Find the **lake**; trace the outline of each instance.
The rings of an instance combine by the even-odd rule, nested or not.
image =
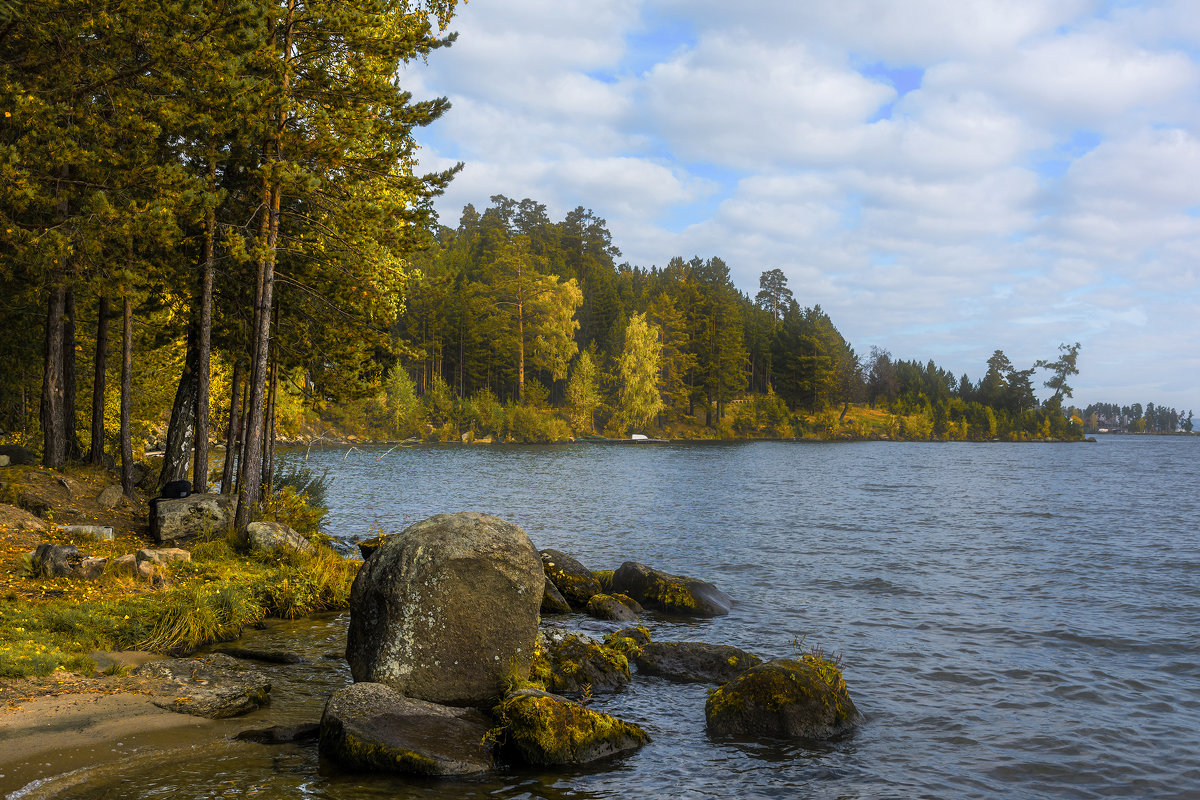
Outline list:
[[[740,646],[768,658],[815,647],[840,656],[847,684],[864,719],[856,734],[822,746],[714,741],[704,733],[704,687],[639,678],[621,695],[596,697],[595,706],[647,727],[655,741],[633,756],[604,766],[554,772],[512,771],[472,781],[418,781],[345,775],[304,748],[227,743],[193,751],[186,771],[131,765],[96,775],[59,796],[116,797],[136,786],[140,796],[213,797],[225,787],[250,786],[262,797],[493,797],[510,798],[743,797],[815,798],[1200,797],[1200,546],[1197,542],[1200,439],[1112,435],[1092,444],[745,443],[615,446],[437,446],[296,450],[284,457],[330,472],[328,531],[350,539],[396,530],[435,513],[468,510],[492,513],[523,526],[537,547],[566,550],[594,570],[633,560],[712,581],[738,601],[729,617],[683,622],[651,617],[647,622],[656,640],[701,640]],[[259,638],[300,642],[319,663],[304,674],[278,666],[274,706],[231,730],[290,720],[316,720],[327,692],[349,680],[344,663],[318,658],[344,642],[345,614],[273,628]],[[581,617],[574,621],[595,632],[605,627]]]

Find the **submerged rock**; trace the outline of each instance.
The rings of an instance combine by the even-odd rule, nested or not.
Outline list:
[[[409,697],[454,705],[480,705],[502,696],[506,682],[528,677],[537,636],[538,613],[543,595],[544,577],[537,552],[522,529],[495,517],[476,513],[440,514],[410,527],[384,542],[361,567],[352,586],[347,656],[354,680],[386,684]]]
[[[584,608],[591,597],[602,592],[601,585],[591,572],[573,557],[554,549],[541,550],[540,555],[546,578],[553,582],[564,598],[575,608]]]
[[[690,577],[673,575],[635,562],[624,562],[613,574],[613,591],[630,596],[648,608],[660,610],[668,613],[695,616],[719,616],[728,614],[733,604],[732,598],[710,583]]]
[[[587,691],[594,693],[611,693],[623,689],[630,681],[628,659],[624,654],[584,634],[572,632],[551,632],[544,635],[540,642],[539,651],[529,677],[552,692],[570,695],[581,694]]]
[[[269,728],[245,730],[232,737],[239,741],[247,741],[269,745],[294,744],[309,744],[317,742],[319,738],[320,723],[308,723],[294,726],[273,726]]]
[[[778,659],[755,666],[709,695],[705,708],[708,731],[715,735],[819,739],[832,737],[850,730],[857,721],[858,713],[848,693],[840,670],[832,663],[813,655],[806,655],[799,659]]]
[[[356,683],[334,693],[326,704],[320,727],[320,751],[346,768],[414,775],[441,776],[473,774],[490,770],[493,765],[491,750],[484,742],[489,730],[489,720],[479,710],[448,707],[403,696],[388,686],[376,683]]]
[[[582,764],[636,750],[650,741],[649,735],[640,727],[549,693],[533,689],[524,689],[511,694],[493,711],[499,724],[492,734],[510,756],[532,765]]]
[[[620,594],[598,594],[593,596],[587,601],[586,610],[589,615],[598,619],[624,622],[633,621],[643,609],[636,601],[626,595]]]
[[[659,642],[645,644],[632,658],[640,674],[658,676],[682,682],[724,683],[737,677],[751,667],[761,663],[760,658],[737,647],[696,642]]]
[[[652,641],[647,627],[640,625],[620,629],[604,636],[604,642],[607,647],[621,653],[631,659]]]
[[[226,655],[217,653],[195,658],[161,660],[148,662],[134,669],[133,675],[162,679],[167,682],[168,694],[153,699],[154,704],[167,710],[213,719],[220,719],[237,716],[253,710],[268,703],[271,685],[266,675]]]

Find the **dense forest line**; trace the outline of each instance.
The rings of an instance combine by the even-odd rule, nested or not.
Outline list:
[[[447,111],[445,99],[416,101],[395,81],[400,65],[448,45],[453,0],[412,5],[381,0],[345,6],[286,0],[228,0],[202,7],[52,0],[3,12],[0,22],[0,91],[5,113],[0,135],[0,436],[35,446],[51,468],[82,459],[130,463],[143,445],[164,446],[163,481],[216,473],[252,507],[272,471],[273,442],[280,436],[319,436],[330,428],[378,438],[557,440],[592,432],[623,436],[635,431],[685,437],[809,435],[909,439],[1080,438],[1086,414],[1068,406],[1079,344],[1019,370],[997,349],[974,382],[927,361],[898,359],[880,348],[858,354],[818,304],[803,305],[781,269],[765,268],[754,297],[737,289],[721,257],[680,257],[653,268],[624,263],[603,218],[581,206],[555,221],[538,201],[495,196],[482,211],[468,205],[455,227],[435,224],[431,203],[455,172],[415,175],[413,130]],[[208,464],[209,441],[227,443],[224,469]],[[1040,404],[1033,393],[1039,378],[1053,393]]]

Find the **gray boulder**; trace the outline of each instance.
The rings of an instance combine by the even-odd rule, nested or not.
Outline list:
[[[499,723],[496,734],[503,749],[518,760],[535,765],[582,764],[636,750],[651,740],[649,735],[640,727],[550,693],[533,689],[525,689],[510,694],[494,711]]]
[[[327,702],[320,726],[320,752],[349,769],[427,776],[446,776],[474,774],[490,770],[493,765],[491,750],[484,742],[491,723],[479,710],[449,707],[403,696],[388,686],[376,683],[356,683],[334,693]]]
[[[97,497],[97,503],[102,507],[111,509],[115,508],[123,496],[123,491],[121,485],[109,485],[101,491]]]
[[[248,524],[245,529],[245,536],[252,549],[267,551],[293,552],[312,556],[316,554],[317,548],[303,536],[295,531],[285,524],[277,522],[261,521]]]
[[[71,525],[61,525],[57,526],[60,531],[69,535],[83,537],[100,541],[113,541],[115,534],[113,526],[95,525],[73,524]]]
[[[136,562],[148,562],[156,566],[163,566],[176,561],[190,561],[191,555],[189,551],[181,548],[144,548],[138,550],[135,555]]]
[[[346,654],[355,681],[383,683],[410,697],[453,705],[480,705],[500,697],[508,680],[527,678],[533,656],[545,581],[539,557],[527,535],[517,526],[486,514],[459,513],[433,516],[386,540],[362,565],[351,588],[349,629]]]
[[[602,587],[591,571],[571,556],[554,549],[541,550],[540,555],[546,578],[554,584],[565,599],[575,608],[584,608],[591,597],[602,592]]]
[[[732,598],[710,583],[690,577],[673,575],[635,562],[624,562],[613,574],[613,592],[626,594],[649,608],[672,614],[707,617],[727,615],[733,604]]]
[[[72,575],[82,563],[83,559],[75,545],[56,545],[49,543],[41,543],[33,552],[31,563],[33,574],[37,576],[49,578],[64,577]]]
[[[711,734],[739,737],[756,737],[821,739],[839,735],[851,729],[858,720],[858,712],[849,695],[840,668],[824,659],[810,654],[798,659],[778,659],[757,665],[709,694],[705,709],[707,728]]]
[[[235,516],[237,503],[236,496],[216,494],[194,494],[185,498],[171,499],[157,499],[151,503],[151,533],[158,544],[170,544],[193,541],[219,535],[231,527]]]
[[[108,560],[107,558],[101,557],[85,557],[81,562],[75,572],[75,576],[84,580],[95,580],[101,577]]]
[[[133,669],[133,675],[160,679],[166,683],[166,691],[151,701],[156,705],[167,710],[213,719],[229,718],[250,712],[268,702],[271,685],[266,675],[226,655],[218,653],[194,658],[152,661]]]
[[[724,683],[735,678],[751,667],[761,663],[760,658],[737,647],[696,642],[648,642],[632,657],[639,674],[657,676],[683,682]]]

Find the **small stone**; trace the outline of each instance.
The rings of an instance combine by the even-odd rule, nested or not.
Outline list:
[[[75,576],[85,580],[97,580],[102,574],[108,559],[101,557],[89,557],[83,559],[81,563],[75,572]]]
[[[123,491],[120,485],[109,485],[101,491],[97,497],[97,503],[104,508],[114,509],[123,496]]]
[[[586,610],[589,615],[598,619],[625,622],[634,621],[637,617],[637,611],[641,611],[641,606],[631,599],[624,595],[596,594],[589,599],[586,606]]]
[[[315,555],[317,551],[316,547],[301,535],[283,523],[266,521],[248,523],[245,529],[245,536],[252,549],[267,551],[295,552],[310,555]]]
[[[179,548],[144,548],[137,551],[135,558],[139,562],[149,562],[157,566],[163,566],[176,561],[190,561],[191,555],[189,551]]]

